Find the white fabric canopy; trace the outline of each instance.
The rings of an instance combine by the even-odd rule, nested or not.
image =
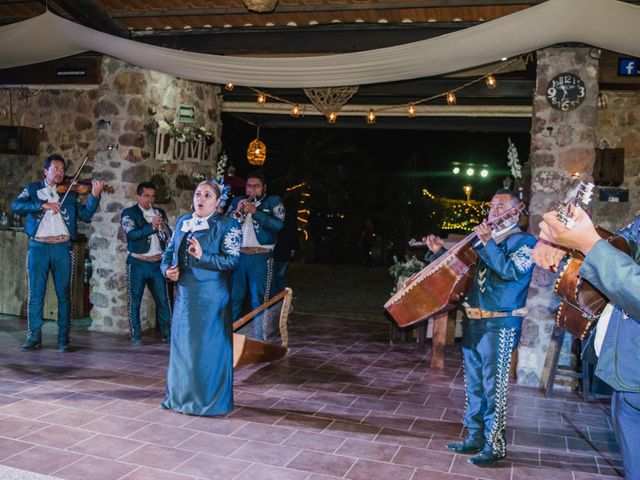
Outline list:
[[[47,12],[37,17],[0,28],[0,68],[8,68],[51,60],[91,50],[123,60],[131,64],[191,80],[259,87],[321,87],[370,84],[433,76],[463,70],[557,44],[571,42],[583,43],[640,58],[640,7],[615,0],[550,0],[544,3],[486,23],[435,38],[397,46],[347,54],[280,58],[219,56],[167,49],[113,36],[79,25]]]

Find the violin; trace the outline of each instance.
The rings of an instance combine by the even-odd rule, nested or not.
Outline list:
[[[71,178],[67,177],[61,183],[56,186],[57,194],[65,194],[69,191],[73,192],[79,195],[83,195],[91,192],[92,188],[92,180],[89,179],[85,180],[77,180],[73,183]],[[105,183],[103,187],[103,192],[110,193],[114,193],[115,189],[111,186]]]

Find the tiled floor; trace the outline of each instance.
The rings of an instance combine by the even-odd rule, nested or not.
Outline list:
[[[620,476],[620,457],[612,434],[607,403],[583,403],[576,395],[564,394],[548,400],[535,390],[512,386],[509,397],[509,459],[495,468],[482,469],[466,463],[466,457],[449,453],[442,444],[460,437],[464,395],[459,353],[454,347],[447,355],[447,367],[441,371],[429,369],[429,350],[388,345],[388,325],[294,314],[291,330],[291,356],[274,364],[240,370],[236,375],[236,410],[226,418],[199,418],[161,410],[158,405],[163,396],[168,347],[156,341],[133,350],[125,337],[86,331],[75,332],[73,353],[61,354],[54,349],[54,334],[46,335],[44,348],[35,352],[22,352],[17,348],[24,337],[24,320],[0,316],[0,464],[66,479],[186,480],[191,478],[254,480],[315,480],[336,478],[373,480],[529,479],[564,479],[581,480]]]

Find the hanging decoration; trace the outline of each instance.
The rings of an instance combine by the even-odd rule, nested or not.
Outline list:
[[[258,125],[257,130],[256,139],[253,140],[249,145],[247,149],[247,159],[250,164],[256,166],[260,166],[264,164],[266,159],[267,152],[267,148],[265,144],[259,138],[260,127]]]
[[[336,114],[357,92],[360,88],[357,86],[347,86],[345,87],[313,88],[305,88],[304,91],[306,95],[319,112],[323,113],[327,117],[332,113]]]
[[[522,170],[521,166],[519,162],[517,149],[515,145],[508,136],[508,142],[507,159],[508,157],[507,165],[510,167],[512,176],[516,179],[522,178]]]
[[[274,10],[279,0],[244,0],[244,4],[248,10],[257,12],[262,13],[270,12]]]

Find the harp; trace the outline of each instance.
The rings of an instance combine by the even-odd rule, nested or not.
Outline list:
[[[291,304],[292,292],[291,288],[287,288],[233,323],[233,367],[237,368],[249,364],[274,361],[285,356],[288,350],[288,335],[287,326],[288,316]]]

